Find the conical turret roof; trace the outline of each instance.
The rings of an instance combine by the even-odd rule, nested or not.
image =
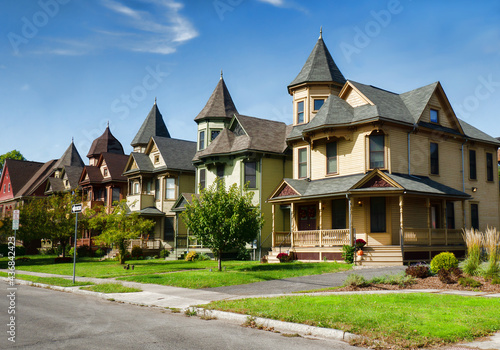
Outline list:
[[[334,61],[325,44],[321,34],[316,44],[302,69],[295,79],[287,86],[289,90],[293,87],[302,83],[317,82],[334,82],[342,85],[345,84],[346,80]]]
[[[222,76],[221,77],[216,87],[204,108],[202,110],[194,120],[197,121],[207,118],[226,118],[231,119],[235,114],[239,114],[235,106]]]
[[[59,168],[71,166],[84,167],[84,163],[80,156],[80,155],[74,144],[73,140],[70,145],[61,157],[57,162],[55,166],[55,168]]]
[[[97,158],[100,154],[105,153],[124,154],[123,148],[121,144],[111,133],[108,125],[102,135],[94,140],[87,155],[88,158]]]
[[[171,137],[161,114],[155,101],[153,106],[142,125],[138,132],[131,143],[131,146],[135,147],[141,145],[147,145],[149,141],[152,136],[158,136],[170,138]]]

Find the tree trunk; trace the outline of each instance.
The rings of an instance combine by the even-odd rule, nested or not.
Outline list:
[[[66,244],[62,244],[61,242],[62,252],[62,257],[64,258],[65,256]]]
[[[119,254],[119,258],[120,264],[124,264],[125,263],[125,259],[127,252],[127,250],[125,246],[125,241],[121,241],[119,245],[118,244]]]
[[[218,254],[218,270],[221,271],[222,269],[221,260],[222,262],[222,258],[221,254],[222,256],[221,252],[222,253],[219,249]]]

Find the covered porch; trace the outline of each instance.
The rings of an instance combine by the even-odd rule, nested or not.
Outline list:
[[[463,212],[468,195],[453,189],[436,190],[437,185],[427,178],[419,179],[407,176],[389,174],[376,170],[371,173],[358,176],[311,181],[286,179],[269,200],[273,204],[272,219],[272,235],[273,253],[288,250],[295,251],[299,259],[314,260],[321,260],[328,255],[329,259],[341,260],[341,246],[352,245],[357,238],[367,241],[366,250],[374,252],[397,248],[402,262],[429,260],[434,254],[430,251],[463,250],[464,244],[461,233],[464,226]],[[329,189],[335,180],[344,184],[343,192],[319,193],[306,197],[307,190],[319,189],[324,192]],[[426,192],[411,191],[412,186],[421,188],[428,187]],[[407,181],[404,187],[399,183]],[[293,187],[298,183],[299,190]]]

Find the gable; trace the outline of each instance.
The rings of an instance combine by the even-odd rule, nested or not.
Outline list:
[[[354,185],[351,189],[355,189],[378,188],[387,188],[389,187],[402,189],[403,187],[394,180],[392,180],[389,176],[378,169],[375,169],[370,172]]]
[[[444,92],[439,84],[435,90],[432,94],[425,108],[420,117],[419,122],[429,123],[436,124],[431,122],[430,113],[431,115],[431,109],[438,111],[438,125],[454,130],[459,133],[463,134],[463,131],[457,118]]]
[[[391,184],[384,179],[383,179],[379,176],[374,176],[358,188],[370,188],[389,187],[393,187]]]
[[[281,191],[280,191],[272,197],[275,198],[287,196],[292,196],[297,195],[295,196],[301,195],[295,191],[291,186],[285,183],[285,186],[282,187]]]
[[[364,96],[360,93],[351,88],[346,94],[344,98],[348,104],[349,103],[352,107],[356,107],[369,104]]]
[[[244,136],[248,134],[246,132],[239,122],[236,117],[232,120],[234,121],[231,123],[230,129],[235,135],[236,136]]]

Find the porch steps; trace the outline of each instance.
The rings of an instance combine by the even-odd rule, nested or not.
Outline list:
[[[363,248],[364,255],[360,257],[361,256],[356,256],[356,265],[363,266],[399,266],[403,265],[403,259],[400,247],[398,246],[372,246],[368,247]]]

